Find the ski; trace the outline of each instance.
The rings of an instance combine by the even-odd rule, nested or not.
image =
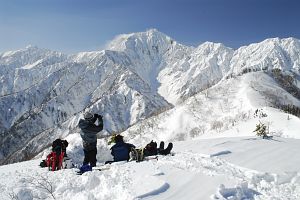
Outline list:
[[[110,167],[100,168],[95,167],[90,171],[105,171],[110,169]],[[90,172],[88,171],[84,172],[78,171],[76,171],[76,175],[81,175],[87,172]]]

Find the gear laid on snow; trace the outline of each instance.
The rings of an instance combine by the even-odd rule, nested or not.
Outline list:
[[[136,160],[138,162],[143,161],[145,157],[144,156],[144,148],[138,149],[132,148],[130,152],[130,158],[129,160],[131,161]]]

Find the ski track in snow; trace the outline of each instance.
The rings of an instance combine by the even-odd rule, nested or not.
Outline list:
[[[171,171],[183,171],[194,174],[202,174],[212,177],[224,176],[239,183],[234,188],[221,183],[216,189],[215,194],[211,194],[211,199],[237,199],[235,200],[250,199],[268,200],[279,199],[300,199],[300,173],[292,173],[279,176],[279,175],[260,172],[240,167],[232,164],[217,156],[213,156],[189,152],[179,152],[172,156],[159,156],[158,160],[151,160],[138,163],[134,162],[116,163],[111,165],[109,170],[88,172],[80,176],[75,175],[76,169],[63,170],[52,172],[37,167],[38,161],[29,161],[33,167],[23,169],[21,164],[15,164],[11,166],[10,170],[1,170],[1,178],[9,181],[0,185],[1,199],[30,199],[40,198],[45,199],[52,199],[50,192],[45,190],[52,186],[52,194],[59,199],[109,199],[113,200],[136,199],[156,199],[161,193],[167,193],[172,185],[168,180],[165,175]],[[9,179],[10,175],[17,178]]]

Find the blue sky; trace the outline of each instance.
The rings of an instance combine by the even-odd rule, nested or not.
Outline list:
[[[46,48],[67,53],[74,53],[82,51],[89,51],[102,49],[107,42],[119,34],[144,31],[151,28],[155,28],[183,44],[196,46],[206,41],[220,42],[230,47],[235,48],[272,37],[295,37],[300,39],[300,0],[294,0],[23,0],[0,0],[0,52],[19,49],[31,44],[42,48]]]

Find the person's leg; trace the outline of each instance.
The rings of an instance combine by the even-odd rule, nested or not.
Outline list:
[[[164,141],[161,141],[160,144],[158,151],[160,155],[160,152],[164,150]]]
[[[90,160],[89,162],[89,152],[88,151],[84,149],[83,152],[84,150],[84,158],[83,165],[89,164]]]
[[[97,166],[96,165],[97,160],[96,157],[97,153],[97,149],[96,148],[90,151],[90,165],[93,167]]]
[[[166,149],[163,150],[159,153],[162,155],[166,155],[170,153],[173,147],[173,144],[171,143],[169,143]]]

